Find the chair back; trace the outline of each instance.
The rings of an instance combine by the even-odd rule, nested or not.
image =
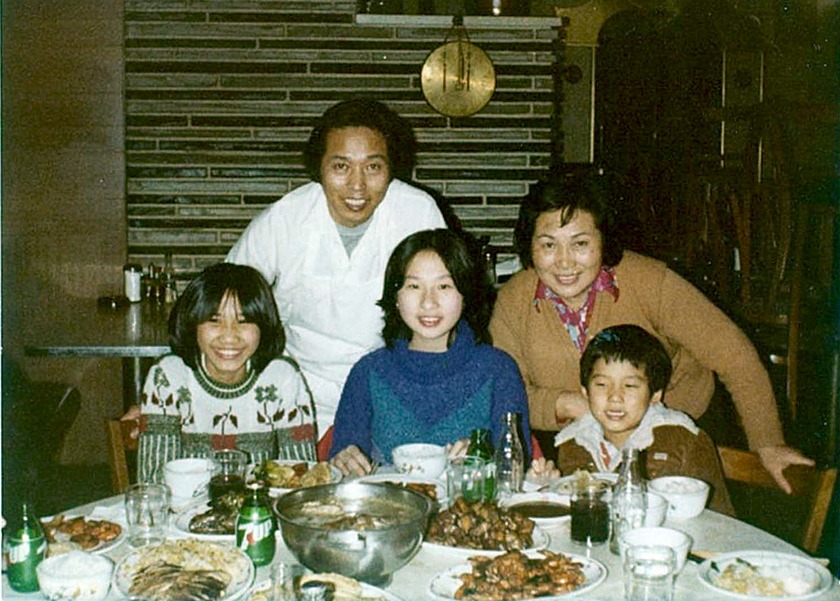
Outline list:
[[[138,445],[138,439],[131,436],[131,432],[138,427],[138,421],[125,421],[117,419],[109,419],[106,425],[112,488],[115,493],[123,493],[128,487],[130,483],[129,454],[136,452]]]
[[[736,511],[741,519],[775,532],[774,526],[794,525],[799,528],[790,534],[789,541],[812,554],[817,554],[837,477],[837,468],[820,469],[813,467],[796,465],[788,467],[783,473],[793,489],[790,498],[781,491],[773,478],[765,469],[756,453],[719,445],[718,450],[725,478],[730,483],[739,483],[759,490],[754,503],[751,496],[744,495],[745,503],[739,503],[736,491],[730,486]],[[787,513],[788,507],[800,507],[804,515],[798,524]],[[774,501],[785,508],[780,511],[778,507],[770,507]]]

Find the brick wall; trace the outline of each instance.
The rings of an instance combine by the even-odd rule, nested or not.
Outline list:
[[[531,183],[547,170],[552,154],[553,70],[557,19],[466,17],[469,39],[486,50],[496,66],[496,90],[489,104],[474,117],[446,119],[427,105],[420,88],[420,69],[428,53],[443,43],[452,24],[449,17],[406,17],[354,14],[356,1],[226,0],[125,0],[125,96],[128,238],[130,260],[161,263],[165,252],[173,252],[178,279],[185,281],[206,265],[221,259],[256,212],[306,180],[300,155],[314,118],[337,101],[363,93],[383,100],[412,123],[419,145],[414,180],[440,193],[469,232],[490,236],[493,244],[502,247],[502,259],[508,258],[518,201]],[[582,90],[584,117],[577,126],[588,129],[589,92]],[[589,141],[583,140],[582,154],[588,158]],[[586,77],[578,85],[583,89],[592,82]]]

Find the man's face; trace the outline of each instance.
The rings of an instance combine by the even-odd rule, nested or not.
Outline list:
[[[378,131],[365,127],[347,127],[330,131],[326,138],[326,145],[320,168],[321,182],[327,198],[329,213],[335,222],[345,227],[355,227],[366,222],[372,215],[385,196],[391,180],[391,174],[386,140]]]

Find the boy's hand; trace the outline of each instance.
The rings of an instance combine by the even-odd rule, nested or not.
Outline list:
[[[545,484],[554,479],[559,478],[561,474],[552,460],[546,460],[543,456],[533,460],[529,468],[526,473],[526,477],[529,481],[541,484]]]

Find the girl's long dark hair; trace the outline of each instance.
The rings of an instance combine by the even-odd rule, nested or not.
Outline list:
[[[228,292],[238,299],[243,316],[248,322],[256,324],[260,331],[260,341],[257,349],[251,359],[252,367],[260,373],[270,361],[280,356],[285,346],[285,335],[271,288],[259,271],[251,267],[229,263],[218,263],[207,268],[191,282],[177,301],[169,316],[169,333],[171,350],[193,369],[197,369],[200,359],[200,351],[197,340],[197,329],[200,324],[208,321],[217,314],[223,299]]]
[[[478,342],[490,343],[488,328],[490,313],[488,289],[482,264],[462,236],[449,229],[435,229],[417,232],[404,239],[393,251],[386,267],[382,299],[378,303],[384,312],[383,337],[387,347],[392,347],[395,340],[402,339],[410,340],[413,333],[403,320],[397,306],[397,294],[403,285],[408,264],[421,251],[431,251],[439,256],[452,277],[456,287],[463,298],[462,318],[466,319]]]

